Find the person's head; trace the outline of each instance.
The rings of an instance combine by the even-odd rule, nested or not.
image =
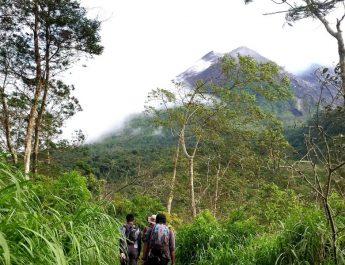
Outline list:
[[[153,225],[156,224],[156,215],[152,215],[148,217],[148,221],[149,225]]]
[[[128,215],[127,213],[126,219],[127,223],[135,221],[134,220],[134,215],[130,213]]]
[[[166,216],[164,214],[160,213],[158,215],[157,213],[156,219],[156,223],[161,224],[166,224]]]

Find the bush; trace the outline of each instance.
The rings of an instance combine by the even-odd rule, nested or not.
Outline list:
[[[206,259],[210,249],[216,248],[224,242],[223,233],[222,233],[220,225],[208,210],[206,210],[198,215],[192,223],[184,226],[178,231],[176,239],[177,249],[177,260],[178,264],[196,264],[196,261],[201,257]]]
[[[243,209],[238,209],[231,213],[231,214],[227,220],[223,221],[222,225],[224,229],[226,234],[230,237],[230,243],[235,245],[239,244],[243,244],[251,238],[256,235],[263,231],[262,226],[258,222],[254,216],[248,217],[245,215]]]
[[[281,236],[281,243],[282,247],[280,259],[282,261],[278,264],[298,264],[302,262],[312,264],[323,264],[325,257],[330,255],[330,252],[327,231],[327,222],[324,218],[324,215],[320,209],[316,207],[312,207],[308,208],[305,208],[300,214],[289,217],[285,222]]]
[[[264,233],[250,238],[246,245],[235,245],[232,250],[227,252],[223,249],[219,249],[213,254],[209,264],[222,264],[215,261],[217,260],[226,260],[231,261],[231,264],[251,264],[255,265],[278,264],[327,264],[325,257],[330,254],[325,241],[327,237],[325,233],[326,225],[321,211],[316,208],[304,208],[300,214],[290,216],[282,225],[281,229],[272,233]]]
[[[106,214],[104,209],[90,200],[90,194],[87,189],[85,179],[81,176],[74,172],[66,174],[56,180],[47,179],[38,181],[26,181],[20,172],[0,162],[0,264],[104,264],[118,264],[118,256],[113,253],[117,253],[119,238],[119,225],[116,220]]]
[[[276,229],[272,230],[263,229],[254,217],[247,218],[245,213],[242,209],[234,211],[228,219],[220,223],[216,221],[208,211],[202,213],[190,224],[185,226],[178,231],[177,244],[177,264],[184,265],[225,265],[230,264],[263,265],[278,264],[282,265],[303,264],[333,264],[331,259],[330,244],[327,235],[327,223],[323,216],[322,211],[316,207],[304,207],[298,206],[299,211],[292,212],[285,220],[275,225]]]
[[[268,228],[278,225],[280,221],[285,219],[290,215],[300,212],[301,208],[301,204],[293,190],[282,190],[276,185],[272,183],[264,185],[259,191],[258,196],[255,200],[254,204],[250,207],[248,211],[254,215],[260,224],[264,225]]]
[[[115,214],[117,218],[124,222],[127,214],[130,213],[134,214],[136,224],[142,227],[147,226],[147,217],[160,212],[164,212],[165,208],[162,204],[159,199],[150,197],[146,195],[135,195],[131,198],[128,199],[119,194],[116,194],[113,203],[115,207]]]

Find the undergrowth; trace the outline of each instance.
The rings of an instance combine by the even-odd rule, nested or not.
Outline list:
[[[94,202],[91,198],[91,194],[87,188],[86,179],[75,172],[67,173],[55,179],[42,178],[38,180],[26,181],[21,172],[0,161],[0,264],[28,264],[43,265],[55,264],[59,265],[72,264],[118,264],[119,223],[110,215],[100,203]]]

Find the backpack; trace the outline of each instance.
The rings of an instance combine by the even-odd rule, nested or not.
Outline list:
[[[152,229],[150,237],[149,245],[150,247],[150,253],[155,256],[165,256],[167,259],[168,251],[170,230],[166,225],[162,224],[156,224]]]
[[[138,231],[139,228],[137,226],[133,225],[124,225],[125,235],[127,243],[127,245],[131,245],[135,244],[135,243],[138,239],[139,232]]]

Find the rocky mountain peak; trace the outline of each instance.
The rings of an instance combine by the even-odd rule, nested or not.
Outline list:
[[[215,51],[210,51],[210,52],[204,55],[201,59],[201,60],[208,61],[214,61],[219,60],[217,59],[223,55],[219,53],[217,53],[213,52]]]
[[[260,63],[271,61],[254,50],[244,46],[241,46],[226,54],[216,53],[213,50],[206,54],[194,64],[184,72],[177,76],[177,80],[184,82],[187,86],[192,86],[199,80],[213,80],[221,81],[221,72],[219,62],[219,58],[224,55],[231,56],[236,58],[239,54],[243,56],[250,56]],[[319,67],[319,65],[312,65],[309,69],[297,75],[288,72],[281,68],[281,74],[287,75],[290,80],[290,88],[294,94],[294,99],[289,101],[290,111],[293,115],[298,116],[308,112],[310,108],[314,106],[320,89],[318,80],[314,74],[315,68]]]
[[[270,61],[270,60],[264,57],[257,52],[245,46],[241,46],[231,51],[229,54],[230,55],[234,57],[237,57],[238,53],[239,54],[243,56],[249,56],[255,59],[256,61],[261,62],[265,62]]]

